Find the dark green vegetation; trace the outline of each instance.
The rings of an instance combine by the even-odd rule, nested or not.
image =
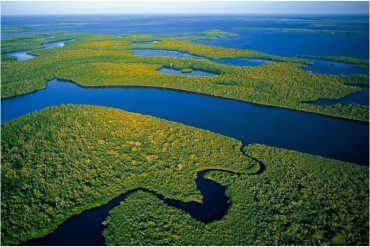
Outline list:
[[[185,201],[201,201],[202,197],[195,184],[197,172],[207,169],[220,169],[245,174],[254,174],[260,170],[259,164],[241,153],[240,149],[242,144],[236,140],[206,131],[159,119],[102,107],[65,105],[60,107],[49,108],[21,117],[2,125],[1,159],[2,169],[1,189],[2,195],[2,220],[1,228],[3,245],[17,244],[28,239],[40,237],[52,232],[65,220],[88,209],[102,205],[126,191],[140,187],[149,189],[170,198]]]
[[[323,99],[337,99],[361,90],[356,85],[368,83],[368,76],[358,75],[346,76],[322,75],[304,71],[303,68],[307,62],[301,58],[291,58],[276,56],[256,51],[224,48],[195,44],[191,42],[196,39],[224,37],[234,35],[220,31],[211,30],[196,34],[182,34],[181,38],[176,39],[163,35],[128,35],[121,38],[108,35],[95,35],[60,32],[17,37],[4,39],[2,43],[2,98],[23,94],[44,88],[48,80],[55,78],[71,80],[83,86],[146,86],[177,89],[235,99],[261,104],[312,112],[362,121],[368,121],[369,107],[357,104],[345,105],[319,106],[303,103]],[[149,57],[135,56],[131,50],[135,48],[174,50],[209,58],[209,60],[189,59],[170,57]],[[225,65],[212,62],[212,59],[223,58],[242,58],[240,57],[268,59],[279,63],[270,63],[257,67],[241,67]],[[168,67],[180,70],[190,71],[190,69],[208,71],[219,75],[212,77],[189,77],[178,75],[167,75],[157,71],[164,67]],[[16,50],[26,50],[37,57],[24,61],[12,61],[9,56],[4,56],[4,53]],[[60,40],[70,41],[63,48],[51,49],[42,49],[42,44]],[[135,45],[134,42],[158,40],[160,42],[153,44]]]
[[[369,61],[365,59],[361,59],[357,58],[342,56],[319,56],[305,55],[301,55],[298,57],[305,58],[314,59],[318,59],[336,62],[347,63],[355,65],[355,67],[362,68],[368,68],[369,66]]]
[[[369,197],[368,168],[311,155],[259,145],[251,145],[246,148],[247,153],[263,162],[267,168],[261,175],[234,175],[222,172],[209,172],[206,177],[227,186],[227,193],[231,201],[231,206],[227,214],[223,219],[207,224],[197,221],[181,210],[168,206],[151,194],[144,192],[139,192],[131,195],[117,207],[112,210],[106,222],[107,227],[104,233],[107,245],[367,245],[369,240]]]
[[[238,28],[234,28],[234,30],[243,31],[269,31],[288,32],[300,32],[319,33],[329,33],[352,34],[367,35],[370,33],[366,31],[350,30],[337,30],[331,29],[333,30],[325,29],[319,29],[299,28],[280,28],[260,27],[236,27]]]

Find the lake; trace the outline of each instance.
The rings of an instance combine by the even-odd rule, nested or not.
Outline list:
[[[26,53],[26,51],[14,51],[16,52],[11,52],[7,53],[7,55],[15,57],[17,60],[21,61],[30,59],[34,58],[34,56]]]
[[[201,70],[193,70],[189,72],[184,72],[177,70],[169,68],[163,68],[158,71],[164,74],[180,75],[187,76],[216,76],[217,74]]]
[[[16,52],[13,52],[5,53],[10,56],[16,57],[17,60],[21,61],[30,59],[34,58],[34,56],[29,54],[25,51],[14,51]],[[43,44],[44,49],[55,48],[60,48],[64,47],[65,44],[64,41],[59,41],[57,42],[51,42]]]
[[[60,48],[64,47],[65,44],[64,41],[59,41],[55,42],[51,42],[43,44],[43,47],[47,49],[50,48]]]
[[[236,58],[214,59],[208,59],[204,57],[193,55],[188,53],[168,50],[146,49],[133,49],[134,54],[138,56],[165,56],[181,58],[201,59],[204,60],[206,59],[210,61],[223,64],[237,66],[257,66],[273,61],[260,59],[240,58]]]

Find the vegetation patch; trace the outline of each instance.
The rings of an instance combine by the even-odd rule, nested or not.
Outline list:
[[[14,38],[4,39],[2,43],[2,82],[1,86],[2,98],[7,98],[45,88],[47,81],[55,78],[71,80],[82,86],[145,86],[176,89],[240,100],[249,102],[317,113],[344,118],[364,121],[368,121],[369,107],[356,104],[349,105],[323,106],[314,106],[303,103],[320,99],[337,99],[361,90],[355,85],[363,85],[368,83],[368,76],[361,75],[341,76],[317,74],[303,70],[302,59],[275,56],[255,51],[225,48],[193,44],[189,39],[177,39],[169,38],[159,35],[129,35],[118,38],[114,36],[56,32],[54,33],[21,36]],[[130,51],[135,47],[157,49],[176,50],[206,57],[211,59],[244,57],[270,59],[281,62],[265,64],[257,67],[240,67],[215,63],[207,59],[193,59],[170,57],[154,57],[136,56]],[[179,75],[163,74],[157,71],[166,66],[181,71],[199,70],[211,72],[218,75],[211,77],[186,77]],[[15,61],[3,54],[16,50],[24,50],[37,57],[24,61]],[[44,43],[71,39],[75,41],[66,43],[63,48],[55,49],[40,49]],[[137,46],[131,43],[155,39],[161,42]],[[219,34],[214,30],[206,34],[214,38]]]
[[[118,206],[111,211],[110,215],[106,221],[107,227],[104,233],[107,245],[291,245],[367,245],[369,240],[369,185],[368,168],[308,154],[259,145],[250,145],[245,149],[249,155],[261,161],[266,167],[264,172],[255,176],[235,175],[219,172],[209,172],[206,177],[227,186],[227,194],[231,201],[231,205],[226,216],[219,220],[206,224],[193,219],[185,212],[167,205],[152,195],[145,192],[138,192],[131,195]]]
[[[329,61],[345,63],[352,64],[356,67],[359,68],[369,69],[369,60],[356,58],[344,56],[322,56],[304,55],[299,55],[298,57],[304,58],[315,59],[325,60]]]
[[[35,112],[6,123],[2,126],[1,154],[2,174],[1,184],[2,206],[2,221],[1,228],[3,245],[16,245],[26,240],[44,236],[52,232],[65,220],[88,209],[100,206],[123,193],[136,188],[142,188],[154,191],[166,197],[186,202],[193,201],[200,202],[202,197],[195,184],[197,173],[202,170],[217,169],[247,174],[259,171],[259,164],[240,152],[241,143],[233,139],[206,131],[155,118],[108,108],[88,106],[64,105]]]
[[[166,39],[159,42],[150,44],[139,45],[133,46],[133,49],[155,49],[171,50],[175,51],[188,53],[194,55],[203,57],[211,59],[234,58],[254,58],[270,60],[284,62],[289,62],[308,63],[305,60],[296,58],[290,58],[272,55],[265,53],[251,50],[227,48],[197,44],[195,44],[186,39]]]
[[[179,71],[183,72],[181,73],[189,73],[193,72],[192,68],[185,68]]]

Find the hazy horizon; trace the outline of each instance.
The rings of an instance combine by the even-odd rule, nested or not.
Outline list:
[[[173,2],[159,1],[135,1],[137,2],[125,1],[120,2],[114,1],[97,2],[77,1],[26,1],[1,1],[1,14],[8,16],[31,15],[121,15],[128,14],[163,15],[180,14],[185,15],[208,14],[208,15],[227,14],[233,15],[242,14],[258,15],[258,14],[281,15],[296,15],[300,14],[311,15],[369,15],[369,2],[327,2],[323,1],[317,2],[269,2],[261,1],[257,2],[235,1],[218,1],[214,2],[210,1],[177,1]]]

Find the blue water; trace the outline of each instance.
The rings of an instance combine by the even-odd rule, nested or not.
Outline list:
[[[181,58],[201,59],[206,59],[203,57],[197,56],[182,52],[168,50],[164,50],[146,49],[133,49],[134,54],[138,56],[165,56]]]
[[[73,83],[54,80],[49,83],[47,88],[33,93],[2,100],[2,109],[1,116],[3,122],[46,107],[66,103],[100,105],[122,109],[127,111],[150,115],[219,133],[239,140],[245,143],[258,143],[295,150],[360,164],[368,164],[369,145],[368,140],[369,128],[367,123],[345,120],[314,114],[278,108],[257,105],[238,101],[165,89],[116,87],[98,88],[83,88]]]
[[[339,103],[344,105],[352,103],[356,103],[362,105],[369,105],[369,87],[361,87],[361,91],[357,92],[341,98],[339,99],[331,100],[333,99],[320,99],[316,101],[313,102],[309,102],[312,104],[324,106],[330,105],[339,104]]]
[[[352,35],[336,33],[300,33],[268,31],[246,31],[234,30],[239,27],[253,27],[308,28],[318,29],[313,24],[331,24],[326,29],[369,31],[368,16],[351,16],[347,15],[325,16],[311,15],[307,16],[287,15],[278,16],[274,15],[86,15],[82,16],[74,15],[60,15],[58,16],[2,16],[1,23],[3,27],[38,24],[69,23],[85,23],[89,25],[77,26],[55,26],[36,28],[26,32],[12,33],[2,33],[2,37],[53,31],[61,31],[84,32],[98,34],[110,34],[117,35],[137,33],[154,33],[176,35],[186,32],[199,32],[209,29],[220,29],[225,31],[238,33],[239,37],[197,41],[200,43],[235,48],[252,49],[278,55],[294,57],[298,54],[311,55],[337,55],[369,58],[369,35]],[[365,22],[358,22],[364,18]]]
[[[158,71],[165,74],[179,75],[188,76],[216,76],[217,74],[200,70],[193,70],[190,72],[181,72],[181,71],[169,68],[163,68]]]
[[[260,59],[238,58],[213,59],[209,59],[199,56],[193,55],[183,52],[174,51],[168,50],[146,49],[133,49],[134,54],[140,56],[167,56],[181,58],[202,59],[206,59],[213,62],[229,65],[240,66],[258,66],[272,61]]]
[[[229,59],[221,59],[211,60],[211,61],[223,64],[238,66],[257,66],[272,62],[272,61],[260,59],[255,59],[239,58],[235,58]]]
[[[310,71],[315,73],[326,74],[340,74],[344,75],[353,74],[369,74],[368,69],[357,68],[351,64],[335,62],[327,61],[316,59],[306,59],[313,63],[304,68],[305,70]],[[206,58],[189,54],[188,53],[168,50],[144,49],[135,49],[131,51],[133,51],[135,55],[142,56],[166,56],[182,58],[202,59],[206,59]],[[210,61],[223,64],[237,66],[257,66],[272,62],[274,61],[260,59],[240,58],[227,58],[223,59],[207,59]]]
[[[52,42],[43,44],[43,47],[46,48],[59,48],[64,47],[65,44],[64,41],[58,41],[56,42]]]
[[[13,56],[17,58],[17,60],[22,61],[22,60],[26,60],[34,58],[35,57],[31,55],[26,53],[26,51],[16,51],[14,52],[10,52],[6,54],[12,56]],[[60,41],[56,42],[52,42],[43,44],[43,46],[45,49],[52,48],[59,48],[64,47],[65,44],[64,41]],[[53,36],[52,36],[48,38],[53,38]]]
[[[7,55],[16,57],[17,59],[17,60],[21,61],[31,59],[35,57],[31,55],[26,53],[26,51],[14,51],[16,52],[11,52],[7,53]]]
[[[294,57],[298,55],[316,55],[339,56],[349,56],[367,59],[369,58],[369,51],[368,44],[369,40],[367,35],[329,34],[331,33],[301,33],[285,32],[263,31],[237,31],[239,36],[230,38],[196,41],[195,43],[219,46],[231,48],[250,49],[265,52],[271,54],[283,56]]]
[[[176,200],[168,199],[163,196],[144,189],[138,189],[127,192],[112,200],[108,203],[100,207],[85,211],[81,214],[71,218],[58,227],[56,231],[42,238],[31,240],[24,243],[24,245],[35,245],[39,246],[50,245],[90,245],[95,246],[100,245],[104,245],[104,238],[102,234],[104,227],[102,223],[107,217],[110,210],[117,206],[123,200],[128,196],[136,191],[141,190],[154,194],[161,200],[167,204],[181,209],[189,213],[194,217],[199,220],[206,223],[223,217],[226,213],[229,206],[228,199],[225,194],[225,188],[217,183],[210,180],[204,179],[204,175],[209,171],[205,170],[198,173],[196,183],[198,188],[203,196],[203,201],[201,204],[192,202],[186,203]]]
[[[324,74],[337,74],[335,75],[342,74],[369,74],[369,70],[368,69],[356,68],[353,64],[334,62],[316,59],[311,59],[313,60],[308,60],[314,63],[310,65],[305,68],[305,70],[317,73]]]
[[[141,45],[150,44],[154,44],[160,42],[157,40],[152,40],[154,41],[149,41],[137,42],[133,42],[130,44],[137,45]]]

